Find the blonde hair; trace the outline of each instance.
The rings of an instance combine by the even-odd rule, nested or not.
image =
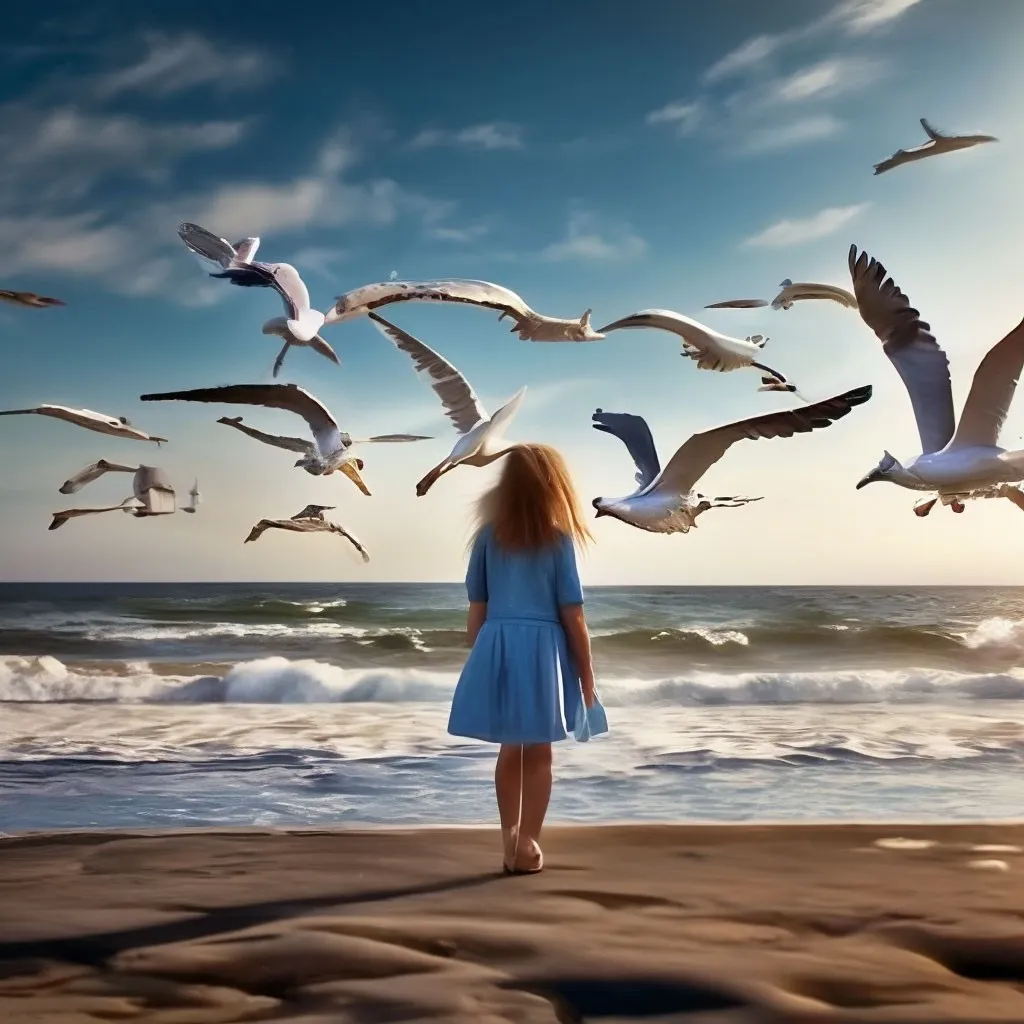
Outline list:
[[[513,447],[505,458],[499,482],[477,502],[478,535],[483,528],[490,526],[498,543],[508,549],[535,549],[554,543],[560,535],[568,535],[577,545],[584,546],[592,537],[583,521],[578,499],[568,468],[561,454],[550,446],[538,444],[524,444]]]

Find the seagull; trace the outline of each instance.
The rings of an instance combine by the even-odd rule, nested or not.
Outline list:
[[[54,297],[44,296],[28,291],[15,291],[0,289],[0,300],[19,305],[36,308],[45,308],[55,306],[66,306],[65,302]]]
[[[326,511],[335,510],[337,506],[325,506],[314,504],[308,504],[302,511],[291,517],[294,520],[314,518],[324,519],[323,514]]]
[[[998,486],[1024,480],[1024,450],[1007,451],[997,445],[1024,363],[1024,320],[987,352],[977,369],[958,424],[955,420],[948,359],[927,324],[880,263],[852,245],[849,252],[849,266],[862,320],[873,330],[908,390],[918,428],[922,453],[902,464],[886,450],[877,467],[857,482],[857,490],[875,481],[887,481],[912,490],[938,492],[938,498],[919,502],[914,511],[924,517],[939,499],[960,514],[966,499],[989,496],[985,493]]]
[[[453,365],[425,344],[371,311],[368,316],[393,344],[412,358],[416,371],[430,378],[432,387],[460,436],[450,453],[443,461],[429,471],[416,485],[416,494],[423,497],[438,478],[461,464],[483,467],[506,455],[514,446],[502,446],[503,432],[516,414],[526,392],[525,386],[490,417],[485,410],[468,381]]]
[[[201,502],[201,495],[198,486],[198,480],[195,478],[193,487],[190,491],[190,505],[182,507],[181,511],[192,514],[196,513]]]
[[[74,517],[119,510],[133,515],[137,518],[169,514],[175,512],[175,493],[164,471],[158,467],[141,465],[134,468],[133,494],[117,505],[90,509],[70,509],[55,513],[48,530],[55,530]],[[108,468],[94,472],[100,464],[96,463],[69,480],[61,489],[61,493],[71,493],[108,471],[131,471],[123,467],[106,464]],[[74,485],[71,489],[65,490],[69,484]]]
[[[204,259],[218,265],[222,270],[210,276],[229,280],[233,284],[245,287],[270,287],[279,292],[288,316],[272,318],[263,325],[262,334],[280,336],[285,342],[274,363],[273,376],[277,376],[291,345],[310,347],[340,366],[340,360],[334,350],[318,333],[324,322],[324,315],[310,307],[309,293],[297,270],[291,264],[258,262],[253,259],[260,242],[259,238],[251,237],[232,244],[197,225],[186,222],[179,226],[179,235],[189,249]]]
[[[780,284],[781,291],[773,300],[755,299],[743,299],[729,300],[708,305],[703,308],[710,309],[733,308],[739,309],[758,308],[769,306],[773,309],[790,310],[795,302],[805,300],[831,300],[849,308],[856,308],[856,298],[849,292],[837,286],[805,282],[794,282],[787,277]]]
[[[167,439],[149,435],[132,427],[126,417],[113,417],[87,409],[75,409],[57,405],[45,404],[32,408],[0,411],[0,416],[36,414],[57,418],[91,430],[115,436],[154,442],[158,444],[166,443]]]
[[[340,535],[349,541],[361,555],[364,562],[368,562],[370,558],[369,554],[357,538],[341,526],[323,518],[322,513],[318,516],[303,514],[311,508],[320,508],[320,506],[309,506],[301,513],[286,520],[278,520],[262,519],[253,526],[244,543],[254,542],[268,529],[279,529],[288,531],[309,533],[324,532]]]
[[[134,473],[138,471],[139,466],[126,466],[109,462],[102,459],[82,470],[64,482],[59,489],[59,493],[66,494],[72,494],[109,472],[123,472]]]
[[[933,128],[925,118],[921,118],[920,123],[928,137],[928,142],[907,150],[899,149],[893,155],[874,166],[874,174],[878,175],[903,164],[972,147],[980,144],[1000,141],[995,137],[988,135],[947,135]]]
[[[337,323],[365,315],[383,306],[402,301],[424,301],[462,303],[486,307],[500,312],[499,321],[507,317],[513,321],[512,331],[522,340],[541,342],[576,342],[600,340],[605,336],[593,330],[590,319],[592,310],[588,309],[577,319],[563,319],[544,316],[533,311],[518,294],[500,285],[478,280],[454,279],[423,282],[391,281],[366,285],[340,296],[327,314],[326,323]]]
[[[382,435],[356,440],[340,429],[335,419],[323,404],[306,390],[293,384],[241,384],[173,392],[142,395],[141,401],[165,401],[174,400],[252,405],[286,410],[302,417],[308,423],[314,441],[266,434],[242,423],[240,418],[222,418],[218,422],[227,424],[265,443],[303,454],[293,465],[313,475],[325,475],[338,471],[349,477],[364,494],[371,494],[357,472],[361,465],[350,452],[354,445],[365,443],[416,441],[430,439],[426,436],[407,434]]]
[[[770,305],[769,301],[764,299],[736,299],[732,300],[727,300],[706,305],[704,309],[734,308],[738,309],[761,308]]]
[[[706,471],[720,459],[734,442],[744,439],[787,437],[827,427],[871,398],[872,387],[867,385],[837,396],[796,409],[760,415],[692,435],[676,452],[662,470],[650,428],[641,416],[608,412],[599,409],[593,414],[594,428],[611,434],[622,440],[637,467],[635,492],[620,498],[595,498],[592,503],[598,517],[608,515],[645,531],[659,533],[687,533],[701,513],[714,507],[736,507],[762,499],[732,496],[710,498],[692,490]]]
[[[681,314],[666,309],[649,309],[640,311],[603,327],[602,333],[625,328],[653,328],[675,333],[682,339],[683,355],[696,361],[698,368],[724,372],[750,366],[762,371],[762,386],[757,390],[794,392],[796,388],[781,373],[755,360],[768,340],[761,335],[753,335],[743,339],[734,338],[715,331]]]

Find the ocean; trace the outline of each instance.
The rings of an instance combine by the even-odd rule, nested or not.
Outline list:
[[[446,735],[448,702],[463,658],[464,589],[458,584],[0,584],[0,832],[63,828],[386,824],[404,826],[491,823],[493,748]],[[1020,818],[1024,753],[1024,588],[725,588],[607,587],[586,590],[600,692],[611,722],[612,734],[587,744],[559,743],[551,821],[664,821],[939,820]]]

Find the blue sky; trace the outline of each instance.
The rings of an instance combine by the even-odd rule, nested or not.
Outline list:
[[[339,370],[306,350],[291,354],[283,377],[314,391],[354,435],[413,430],[437,439],[365,452],[369,499],[338,478],[308,478],[287,457],[213,423],[227,408],[138,403],[142,392],[267,379],[277,346],[259,327],[281,311],[276,296],[210,281],[176,239],[176,224],[192,219],[225,236],[260,235],[262,258],[296,263],[321,309],[341,292],[378,279],[470,276],[502,282],[547,315],[574,316],[593,306],[596,325],[648,306],[671,307],[733,334],[766,333],[767,358],[815,398],[872,382],[875,400],[824,434],[736,446],[705,478],[709,493],[765,494],[764,503],[706,514],[690,536],[654,537],[602,519],[582,572],[589,583],[858,583],[1019,582],[1014,553],[1024,522],[1008,502],[976,503],[962,518],[940,509],[923,522],[910,514],[914,495],[892,487],[852,488],[885,448],[909,457],[917,448],[908,400],[877,342],[854,313],[827,303],[783,311],[703,311],[705,303],[743,295],[773,296],[782,277],[848,285],[846,251],[853,241],[884,261],[950,352],[958,405],[983,352],[1019,320],[1021,209],[1019,194],[1022,5],[929,0],[688,4],[676,2],[517,3],[514,14],[469,3],[291,11],[257,0],[240,15],[228,5],[49,5],[43,20],[22,9],[8,19],[0,66],[0,285],[60,295],[66,309],[0,309],[6,361],[0,408],[54,402],[104,410],[172,439],[161,451],[36,417],[2,420],[0,512],[5,521],[2,579],[459,579],[471,502],[494,473],[463,468],[418,500],[413,485],[455,440],[431,392],[366,320],[326,329],[344,364]],[[549,441],[566,451],[584,499],[628,492],[634,468],[618,442],[589,428],[594,407],[646,415],[665,459],[694,431],[784,405],[786,398],[757,393],[754,373],[698,373],[669,334],[624,332],[587,346],[520,343],[486,310],[418,306],[392,310],[395,321],[453,359],[491,406],[530,386],[509,439]],[[64,478],[96,458],[155,461],[169,470],[183,496],[197,474],[206,500],[199,516],[138,521],[111,514],[46,532]],[[373,554],[368,567],[325,538],[267,534],[256,546],[240,543],[256,518],[289,516],[309,500],[332,505]],[[1000,144],[872,177],[873,163],[922,139],[919,116],[949,131],[994,133]],[[77,495],[83,505],[121,498],[124,480],[106,478]],[[286,414],[252,412],[246,419],[267,430],[295,431]],[[1024,419],[1013,411],[1002,441],[1018,446]]]

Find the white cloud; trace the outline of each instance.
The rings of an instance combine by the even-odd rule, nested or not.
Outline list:
[[[200,86],[208,86],[228,90],[242,89],[260,84],[273,74],[274,68],[266,54],[259,50],[227,47],[195,33],[186,33],[176,36],[160,33],[148,33],[143,37],[147,51],[137,62],[97,76],[94,87],[97,95],[106,99],[127,92],[142,92],[162,97]]]
[[[580,260],[601,262],[608,261],[624,261],[638,258],[644,255],[647,249],[646,242],[626,224],[601,223],[594,214],[583,210],[575,210],[570,214],[565,237],[560,241],[549,245],[542,250],[541,257],[548,261]]]
[[[847,0],[835,9],[835,16],[851,34],[862,34],[887,26],[917,4],[921,0]]]
[[[738,148],[742,152],[750,155],[784,150],[828,138],[839,133],[842,129],[842,122],[828,114],[804,118],[774,126],[754,129],[742,139]]]
[[[410,142],[410,148],[419,149],[441,146],[455,146],[469,149],[488,150],[507,150],[524,148],[524,129],[519,125],[508,122],[497,121],[472,125],[457,131],[441,129],[423,129]]]
[[[811,217],[800,219],[783,219],[743,241],[743,247],[777,248],[801,244],[827,237],[837,231],[868,208],[869,202],[852,205],[826,208]]]
[[[289,262],[298,268],[301,273],[312,270],[324,277],[333,279],[335,275],[335,269],[337,264],[345,259],[348,255],[345,250],[326,246],[307,246],[297,251],[289,257]]]
[[[878,60],[832,58],[800,69],[793,73],[770,84],[767,88],[760,91],[766,102],[792,103],[826,98],[877,82],[884,73],[885,67]]]
[[[762,66],[787,40],[786,34],[764,34],[749,39],[721,58],[708,68],[703,77],[706,83],[712,83],[734,75],[748,72]]]
[[[475,241],[487,235],[491,229],[490,223],[479,222],[475,224],[459,227],[443,225],[430,226],[426,230],[427,237],[435,240],[456,243],[467,243]]]
[[[839,28],[850,34],[861,35],[888,26],[907,11],[918,4],[921,0],[843,0],[825,14],[802,25],[776,33],[763,34],[750,38],[712,64],[702,76],[705,83],[710,84],[733,76],[758,72],[776,55],[786,47],[809,40]]]
[[[696,129],[703,116],[703,107],[699,101],[688,102],[679,100],[670,102],[662,107],[648,113],[645,119],[647,124],[651,125],[668,124],[672,125],[680,135],[686,135]]]
[[[69,105],[47,109],[30,100],[9,103],[0,108],[0,145],[6,153],[0,174],[4,194],[0,201],[14,197],[19,206],[23,193],[41,201],[58,198],[66,200],[86,195],[102,176],[131,177],[160,177],[168,173],[176,162],[189,154],[227,148],[242,140],[248,126],[243,121],[174,122],[152,123],[124,115],[82,112]]]

